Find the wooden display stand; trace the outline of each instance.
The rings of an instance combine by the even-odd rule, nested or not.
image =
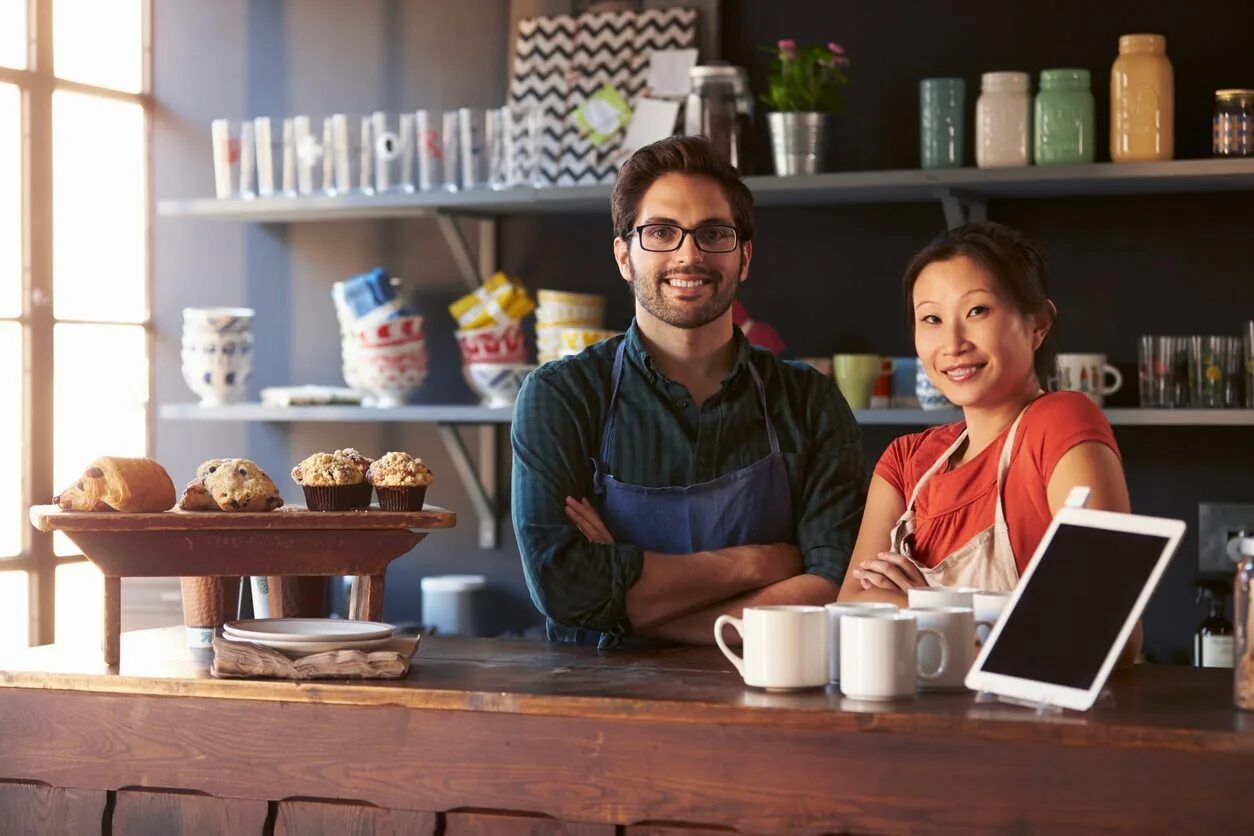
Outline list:
[[[107,665],[119,664],[121,583],[123,577],[226,577],[271,576],[272,616],[282,617],[282,577],[287,576],[361,576],[361,598],[349,608],[369,620],[381,619],[385,571],[391,561],[407,553],[426,537],[427,530],[450,528],[456,524],[456,514],[431,505],[418,512],[393,512],[374,509],[342,512],[312,512],[296,505],[262,513],[186,512],[177,509],[158,513],[67,512],[52,504],[30,508],[30,521],[40,532],[62,531],[104,575],[104,630],[102,647]]]

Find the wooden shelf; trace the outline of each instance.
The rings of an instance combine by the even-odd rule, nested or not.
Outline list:
[[[794,206],[912,202],[951,199],[985,201],[990,199],[1254,191],[1254,159],[1209,159],[1143,163],[1114,163],[986,169],[904,170],[829,173],[786,177],[758,176],[745,178],[759,206]],[[611,185],[543,188],[519,187],[504,190],[444,191],[363,195],[172,200],[159,201],[158,214],[163,217],[279,223],[445,215],[495,216],[522,214],[573,213],[607,210]]]
[[[272,407],[254,403],[244,403],[218,407],[203,407],[196,404],[167,404],[162,406],[159,413],[162,420],[229,421],[283,423],[324,422],[342,423],[363,422],[392,422],[477,425],[508,424],[512,418],[512,407],[492,408],[477,406],[408,406],[392,408],[349,406],[310,406]],[[1254,426],[1254,409],[1167,409],[1109,408],[1104,411],[1113,426]],[[962,420],[958,410],[929,411],[918,409],[860,409],[853,412],[861,425],[904,426],[932,426]]]

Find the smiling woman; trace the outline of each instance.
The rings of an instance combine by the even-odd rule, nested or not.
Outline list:
[[[851,567],[841,590],[841,600],[882,600],[904,603],[906,590],[920,585],[971,586],[996,593],[1012,589],[1072,486],[1092,487],[1090,507],[1127,512],[1128,497],[1115,438],[1102,412],[1084,394],[1069,392],[1042,393],[1054,365],[1051,334],[1058,311],[1048,297],[1044,258],[1023,235],[997,224],[974,224],[945,233],[911,260],[903,283],[918,356],[930,380],[964,412],[964,420],[894,440],[876,467]]]

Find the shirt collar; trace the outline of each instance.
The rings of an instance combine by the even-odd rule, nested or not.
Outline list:
[[[633,318],[631,324],[625,333],[626,351],[628,358],[637,364],[646,374],[652,383],[662,374],[653,367],[653,362],[641,338],[636,320]],[[736,349],[736,364],[725,380],[730,380],[751,362],[752,346],[739,327],[733,324],[733,339]]]

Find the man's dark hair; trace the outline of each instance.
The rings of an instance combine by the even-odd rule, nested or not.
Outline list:
[[[654,182],[663,175],[673,173],[710,177],[718,183],[731,208],[733,223],[738,230],[740,242],[751,241],[753,236],[753,197],[736,170],[724,157],[720,156],[706,138],[697,136],[668,137],[637,150],[620,170],[611,195],[612,224],[616,235],[625,239],[634,228],[641,199]]]
[[[989,222],[969,224],[949,230],[936,238],[910,261],[903,278],[903,288],[908,315],[914,327],[913,288],[921,272],[930,264],[963,256],[969,258],[984,269],[997,285],[997,289],[1023,316],[1042,316],[1052,324],[1041,345],[1035,352],[1034,367],[1040,384],[1045,387],[1056,372],[1056,354],[1053,323],[1055,314],[1050,304],[1045,258],[1027,236],[1007,226]]]

